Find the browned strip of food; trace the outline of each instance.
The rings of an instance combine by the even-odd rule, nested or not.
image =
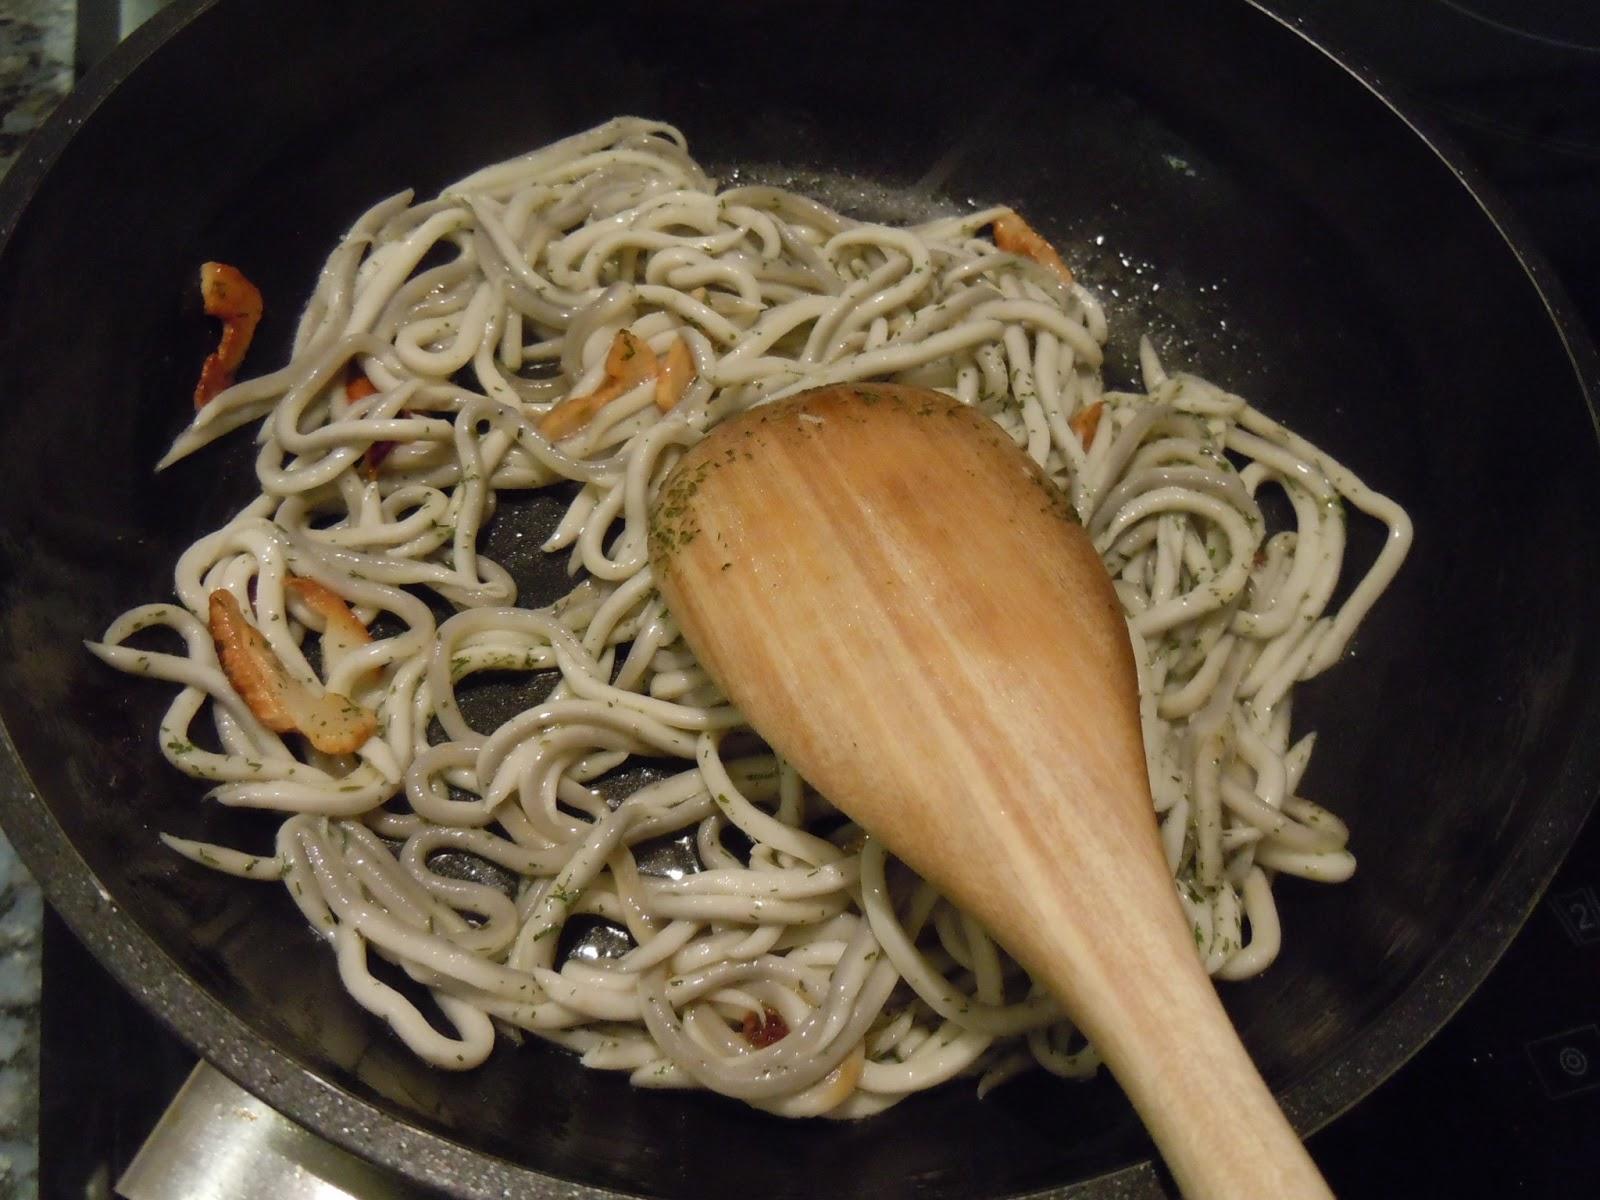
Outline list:
[[[993,235],[996,244],[1000,249],[1026,257],[1051,269],[1065,284],[1073,283],[1073,274],[1052,244],[1030,226],[1020,214],[1009,212],[993,222]]]
[[[573,434],[587,424],[606,404],[621,394],[622,389],[613,381],[608,380],[591,392],[576,396],[569,396],[542,416],[538,424],[539,431],[552,441],[559,441]]]
[[[1068,425],[1077,435],[1081,443],[1086,450],[1090,447],[1096,435],[1104,409],[1104,402],[1101,401],[1080,409],[1069,418]]]
[[[359,470],[363,477],[370,481],[376,479],[384,464],[400,443],[390,440],[380,440],[371,442],[363,452],[361,464]],[[402,417],[410,415],[405,409],[398,414]]]
[[[657,362],[654,354],[643,340],[625,329],[618,332],[607,354],[604,381],[591,392],[568,397],[542,416],[539,422],[539,431],[552,441],[562,440],[583,427],[608,403],[657,372]]]
[[[376,479],[383,463],[395,449],[398,443],[388,440],[372,442],[363,453],[359,470],[363,477],[369,480]],[[379,389],[365,373],[352,367],[344,387],[346,404],[352,404],[378,393]]]
[[[692,354],[681,336],[674,339],[659,367],[657,374],[654,401],[659,411],[668,412],[676,405],[696,375]]]
[[[344,647],[351,648],[372,643],[371,635],[342,597],[318,581],[309,578],[290,576],[285,581],[286,590],[301,600],[325,622],[321,633],[324,640],[335,638]]]
[[[345,396],[348,403],[354,403],[369,396],[376,394],[379,390],[375,384],[363,372],[355,371],[348,379],[345,385]]]
[[[371,634],[340,595],[319,582],[310,578],[290,576],[285,581],[286,592],[311,611],[313,628],[320,622],[319,634],[324,676],[329,676],[350,654],[373,642]]]
[[[205,313],[223,322],[218,348],[204,362],[194,394],[194,403],[197,411],[234,382],[234,375],[247,352],[263,310],[263,302],[259,290],[236,268],[225,263],[207,262],[201,266],[201,290]]]
[[[233,594],[223,588],[211,592],[209,600],[209,625],[216,650],[227,678],[251,711],[268,728],[276,732],[288,732],[296,727],[283,696],[287,680],[281,664],[260,632],[246,620]]]
[[[384,462],[394,450],[396,443],[389,441],[373,442],[364,452],[360,471],[364,479],[371,481],[376,479]]]
[[[746,1013],[742,1023],[741,1034],[754,1048],[759,1049],[767,1047],[781,1040],[789,1034],[789,1028],[781,1015],[771,1007],[765,1007],[759,1016],[754,1011]]]
[[[218,656],[230,684],[263,725],[276,732],[300,731],[315,748],[329,754],[355,753],[377,730],[375,714],[340,694],[314,690],[290,676],[262,633],[245,618],[234,596],[224,588],[212,592],[209,601],[210,628]]]

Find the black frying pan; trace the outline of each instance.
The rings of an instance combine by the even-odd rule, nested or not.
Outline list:
[[[202,872],[159,850],[154,831],[261,840],[263,823],[207,805],[159,760],[152,736],[168,690],[110,674],[79,648],[127,604],[168,595],[174,555],[247,494],[249,455],[241,439],[157,478],[149,467],[187,416],[189,390],[211,334],[193,293],[196,264],[213,257],[241,265],[269,298],[250,370],[281,362],[297,309],[335,236],[371,199],[409,185],[426,194],[471,168],[623,111],[675,120],[704,161],[797,180],[868,216],[972,199],[1012,201],[1063,244],[1084,278],[1108,296],[1123,379],[1139,329],[1151,327],[1169,360],[1249,394],[1410,505],[1419,531],[1413,559],[1360,636],[1353,660],[1305,691],[1299,720],[1327,732],[1307,787],[1350,819],[1361,870],[1346,888],[1281,887],[1288,947],[1266,978],[1224,990],[1246,1040],[1299,1127],[1313,1130],[1359,1098],[1412,1053],[1470,991],[1521,922],[1588,807],[1597,780],[1600,557],[1586,534],[1595,513],[1594,357],[1557,294],[1471,180],[1346,68],[1245,2],[1062,4],[1040,13],[994,0],[947,18],[918,5],[613,3],[604,6],[180,2],[119,51],[65,105],[0,188],[0,469],[0,714],[10,738],[0,762],[0,816],[53,902],[122,981],[201,1052],[294,1118],[347,1147],[461,1196],[594,1194],[555,1181],[663,1196],[998,1195],[1059,1189],[1136,1164],[1149,1147],[1115,1087],[1026,1079],[981,1102],[957,1083],[860,1124],[781,1123],[711,1096],[639,1093],[544,1046],[502,1047],[482,1070],[458,1076],[424,1070],[339,990],[332,962],[282,895]],[[1088,1190],[1129,1186],[1143,1167]]]

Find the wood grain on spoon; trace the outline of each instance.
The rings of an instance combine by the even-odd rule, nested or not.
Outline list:
[[[755,410],[719,426],[685,455],[661,491],[651,523],[651,557],[661,590],[692,649],[754,727],[817,788],[985,926],[1058,999],[1098,1049],[1139,1111],[1185,1194],[1199,1198],[1328,1196],[1329,1192],[1238,1040],[1199,961],[1158,843],[1139,726],[1136,676],[1123,619],[1106,571],[1063,497],[989,419],[937,393],[885,384],[827,387]]]

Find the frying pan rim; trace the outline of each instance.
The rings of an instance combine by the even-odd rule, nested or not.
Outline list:
[[[419,1183],[461,1195],[500,1196],[512,1188],[536,1200],[598,1200],[623,1194],[542,1174],[408,1123],[317,1074],[314,1069],[268,1043],[171,960],[148,933],[114,904],[39,795],[7,732],[0,728],[0,818],[17,851],[69,926],[128,991],[190,1047],[241,1085],[333,1143],[408,1174]],[[1600,771],[1600,697],[1591,696],[1576,717],[1573,745],[1557,784],[1541,798],[1524,835],[1489,884],[1467,922],[1372,1023],[1364,1039],[1349,1041],[1332,1055],[1340,1069],[1311,1072],[1278,1094],[1296,1128],[1309,1135],[1364,1098],[1426,1044],[1481,983],[1541,896],[1594,803]],[[1308,45],[1381,103],[1453,174],[1520,266],[1554,326],[1594,425],[1600,388],[1600,354],[1561,283],[1512,212],[1447,136],[1396,99],[1377,74],[1347,52],[1331,50],[1309,22],[1286,20],[1261,0],[1240,1]],[[220,0],[177,0],[119,45],[68,95],[26,145],[0,185],[0,265],[19,219],[78,129],[153,53]],[[1063,1200],[1098,1182],[1126,1187],[1154,1173],[1147,1160],[1091,1180],[1031,1193],[1032,1200]],[[472,1180],[461,1178],[462,1151],[474,1157]]]

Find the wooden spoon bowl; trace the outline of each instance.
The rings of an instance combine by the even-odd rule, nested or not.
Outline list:
[[[1140,1113],[1185,1194],[1196,1197],[1310,1197],[1330,1194],[1240,1043],[1201,965],[1158,841],[1139,724],[1136,674],[1121,610],[1103,565],[1064,497],[991,420],[935,391],[876,384],[825,387],[750,411],[719,426],[685,455],[662,488],[652,517],[651,561],[664,598],[699,660],[761,735],[820,791],[987,928],[1056,997],[1100,1053]]]

